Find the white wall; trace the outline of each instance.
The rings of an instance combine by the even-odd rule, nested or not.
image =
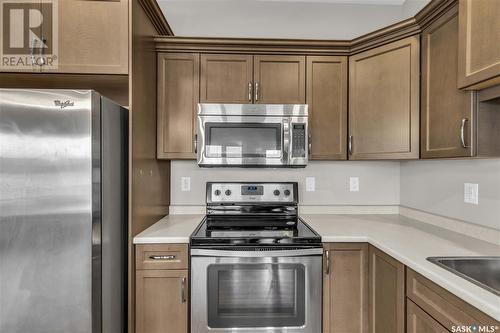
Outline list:
[[[500,159],[488,159],[484,160],[426,160],[401,162],[401,205],[440,215],[494,228],[500,229]],[[464,186],[465,182],[479,184],[479,205],[464,203]]]
[[[171,205],[205,205],[205,185],[207,181],[297,181],[299,185],[299,200],[302,205],[399,205],[400,175],[400,162],[348,162],[344,161],[334,162],[323,162],[315,161],[310,163],[306,168],[296,169],[252,169],[230,168],[199,168],[194,161],[171,161]],[[360,176],[360,192],[349,192],[349,176]],[[305,192],[305,177],[315,176],[316,192]],[[181,192],[181,176],[191,177],[191,192]]]

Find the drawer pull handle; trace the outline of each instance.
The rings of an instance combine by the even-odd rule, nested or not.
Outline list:
[[[148,257],[153,260],[173,260],[177,257],[174,255],[152,255]]]

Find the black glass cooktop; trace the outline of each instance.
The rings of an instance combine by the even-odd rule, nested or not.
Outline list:
[[[191,237],[191,245],[197,246],[224,245],[260,245],[280,245],[284,246],[291,245],[312,245],[321,244],[321,237],[302,220],[296,216],[250,216],[207,216],[193,233]]]

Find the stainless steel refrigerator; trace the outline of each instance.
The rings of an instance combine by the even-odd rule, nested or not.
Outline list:
[[[127,110],[94,91],[86,90],[34,90],[0,89],[0,333],[58,333],[98,332],[113,333],[126,331],[126,263],[127,215],[128,115]]]

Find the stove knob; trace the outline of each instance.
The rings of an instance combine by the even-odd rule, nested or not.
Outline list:
[[[228,196],[232,195],[231,194],[231,189],[230,191],[229,189],[225,191],[225,195]]]
[[[222,192],[218,189],[214,191],[214,194],[217,196],[219,196],[221,193]]]
[[[279,196],[280,195],[280,191],[276,189],[276,191],[275,189],[273,193],[275,196]]]
[[[285,196],[289,196],[290,194],[290,190],[286,189],[285,191],[284,189],[284,194]]]

